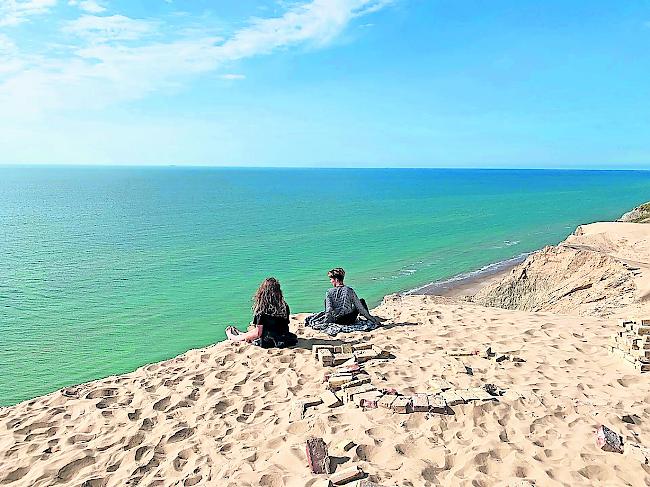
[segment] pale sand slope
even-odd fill
[[[455,406],[453,415],[397,414],[381,409],[363,411],[351,405],[329,410],[322,405],[308,410],[304,419],[289,424],[289,413],[294,399],[320,394],[323,368],[311,358],[311,344],[337,342],[302,328],[294,317],[291,327],[305,338],[298,349],[269,351],[242,344],[223,343],[201,350],[194,350],[166,362],[150,365],[128,374],[78,386],[78,398],[67,398],[59,392],[0,410],[0,480],[7,485],[121,486],[125,485],[320,486],[326,477],[309,473],[303,446],[310,435],[322,436],[343,466],[359,465],[376,480],[387,485],[414,486],[445,485],[515,485],[524,478],[539,485],[649,485],[650,468],[629,457],[601,451],[594,445],[594,429],[602,422],[621,432],[626,438],[650,445],[650,385],[647,378],[605,353],[605,343],[618,325],[609,320],[487,308],[468,303],[455,304],[430,296],[388,297],[375,312],[389,319],[384,329],[357,335],[393,353],[396,359],[368,363],[374,383],[406,392],[427,391],[429,380],[441,376],[460,388],[490,382],[527,394],[527,399]],[[517,366],[512,362],[497,363],[475,356],[463,361],[474,368],[474,377],[458,372],[461,360],[445,355],[446,347],[482,348],[490,343],[495,350],[517,350],[526,362]],[[359,445],[345,454],[333,448],[343,439],[352,439]],[[640,417],[640,425],[626,424],[619,418],[632,412]]]
[[[609,222],[579,226],[575,233],[557,246],[547,247],[532,254],[499,282],[489,285],[477,293],[471,300],[477,304],[532,311],[548,311],[566,314],[637,318],[650,316],[650,225],[633,223]]]

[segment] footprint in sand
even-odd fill
[[[95,463],[95,458],[91,456],[87,456],[80,459],[78,459],[66,465],[59,470],[56,476],[57,480],[66,482],[71,480],[75,476],[83,469]]]
[[[6,475],[2,481],[3,484],[11,483],[21,479],[30,471],[29,467],[21,467],[13,471]]]
[[[130,438],[130,439],[126,445],[124,446],[124,450],[129,450],[141,445],[145,438],[145,436],[143,432],[138,432],[137,434]]]
[[[134,411],[127,414],[128,418],[132,421],[136,421],[140,418],[141,414],[141,409],[135,409]]]
[[[82,487],[104,487],[108,484],[108,479],[106,478],[94,478],[85,481],[79,486]]]
[[[169,405],[171,401],[171,398],[172,397],[168,396],[154,403],[153,408],[154,410],[158,411],[162,411],[166,409]]]
[[[182,441],[190,437],[194,434],[194,428],[184,427],[179,430],[170,437],[167,442],[169,443],[173,443],[177,442]]]
[[[115,396],[119,393],[117,388],[103,388],[91,391],[85,396],[85,399],[95,399],[111,397]]]

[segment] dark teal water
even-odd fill
[[[650,200],[650,172],[623,172],[480,170],[290,169],[0,167],[0,405],[8,405],[67,385],[126,371],[222,340],[227,324],[246,325],[250,318],[250,297],[264,276],[279,277],[293,312],[318,310],[329,283],[325,271],[337,265],[347,269],[350,283],[373,304],[384,295],[468,271],[560,241],[580,223],[613,219],[637,204]]]

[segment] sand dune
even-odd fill
[[[650,311],[650,225],[618,222],[607,222],[580,226],[573,234],[557,246],[547,247],[534,253],[502,279],[480,290],[472,299],[477,304],[532,311],[549,311],[557,313],[615,317],[646,316]]]
[[[3,485],[68,485],[107,486],[130,485],[215,485],[316,486],[325,479],[308,472],[303,444],[309,435],[323,436],[340,466],[359,465],[376,480],[388,485],[516,485],[523,478],[538,485],[648,485],[650,468],[626,456],[603,452],[594,447],[593,432],[599,423],[607,423],[632,439],[650,445],[649,405],[650,389],[647,379],[605,353],[604,346],[615,325],[611,321],[489,308],[468,304],[450,304],[429,296],[388,297],[376,312],[389,319],[383,330],[353,338],[367,339],[394,354],[395,359],[371,362],[367,365],[374,382],[406,392],[426,391],[434,378],[443,378],[461,388],[489,382],[523,393],[524,399],[455,406],[451,415],[417,413],[404,416],[380,409],[364,411],[351,405],[330,409],[322,405],[308,410],[303,420],[289,423],[289,414],[293,400],[321,393],[323,368],[313,360],[309,349],[313,344],[338,342],[301,328],[299,316],[292,321],[293,328],[305,337],[297,349],[268,351],[242,344],[223,343],[201,350],[194,350],[166,362],[150,365],[128,374],[85,384],[0,410],[0,471]],[[509,362],[497,363],[478,357],[458,359],[444,354],[447,347],[483,347],[489,344],[496,350],[516,351],[527,361],[519,365]],[[624,423],[620,418],[629,413],[643,418],[638,426]],[[350,451],[337,451],[335,445],[348,438],[356,444]],[[458,371],[460,362],[473,366],[473,377]]]
[[[244,344],[224,343],[187,353],[166,362],[148,365],[130,373],[76,386],[0,410],[0,484],[14,486],[135,486],[325,486],[327,476],[310,473],[303,445],[312,434],[325,439],[337,469],[358,465],[374,480],[384,485],[415,486],[450,485],[567,485],[650,485],[650,467],[629,456],[604,452],[594,445],[594,430],[603,423],[623,434],[627,441],[650,446],[650,385],[648,378],[606,352],[607,339],[618,329],[616,319],[503,309],[430,296],[387,296],[375,312],[387,320],[377,332],[344,336],[345,341],[366,340],[391,353],[393,358],[368,362],[365,366],[375,385],[395,388],[404,394],[429,391],[440,378],[461,389],[493,382],[510,393],[497,401],[457,405],[447,414],[397,414],[385,409],[362,410],[351,404],[329,409],[324,404],[308,408],[303,419],[289,420],[294,402],[321,394],[324,368],[312,358],[311,346],[341,342],[303,327],[304,314],[292,317],[292,329],[302,337],[297,348],[289,350],[265,350]],[[633,290],[619,295],[617,286],[597,288],[605,295],[612,316],[644,312],[648,254],[647,231],[633,226],[612,233],[610,226],[599,224],[583,226],[561,246],[554,266],[549,252],[543,267],[559,286],[566,262],[581,263],[573,272],[574,284],[585,278],[614,283],[619,271],[627,273]],[[510,352],[526,360],[521,363],[446,355],[451,348],[485,349],[488,345],[498,352]],[[581,290],[557,299],[566,311]],[[605,263],[605,275],[592,258]],[[336,446],[351,441],[353,445],[345,450]],[[583,301],[572,311],[585,312]],[[471,366],[474,375],[465,374],[465,366]]]

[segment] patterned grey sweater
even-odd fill
[[[344,284],[343,286],[333,287],[328,290],[325,299],[326,322],[332,322],[339,317],[356,311],[367,319],[372,320],[371,316],[361,303],[355,291]]]

